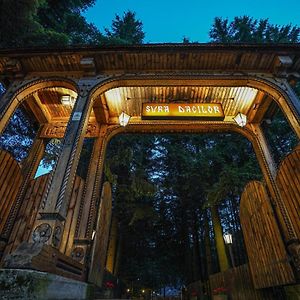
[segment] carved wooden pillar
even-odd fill
[[[298,275],[300,272],[300,244],[284,202],[279,192],[275,181],[276,175],[276,168],[267,144],[266,140],[262,131],[259,124],[249,124],[256,138],[256,140],[253,145],[267,185],[278,218],[281,231],[282,231],[283,237],[287,246],[289,254],[290,254],[293,262],[293,267]]]
[[[83,145],[84,134],[87,126],[90,113],[92,107],[89,95],[94,82],[90,82],[87,80],[82,80],[79,84],[79,94],[69,121],[64,138],[62,150],[48,183],[47,188],[39,213],[40,217],[36,220],[32,236],[32,241],[44,243],[58,248],[60,244],[66,215],[71,194],[73,184],[81,150]]]
[[[100,134],[94,144],[92,156],[90,162],[85,186],[81,201],[78,219],[76,227],[74,244],[72,254],[73,258],[81,262],[85,261],[88,263],[86,255],[90,250],[90,246],[92,242],[93,227],[96,217],[96,202],[100,197],[105,154],[107,143],[107,125],[102,125],[100,128]]]

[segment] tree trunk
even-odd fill
[[[212,259],[211,248],[209,230],[209,221],[208,208],[205,213],[205,218],[204,223],[205,221],[205,246],[206,264],[206,268],[207,278],[208,280],[210,273],[211,275],[213,270],[212,267]]]
[[[228,269],[229,269],[229,265],[224,242],[223,237],[222,229],[220,219],[218,213],[217,206],[212,206],[211,209],[213,225],[215,235],[215,239],[219,263],[220,271],[222,272]]]

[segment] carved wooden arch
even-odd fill
[[[3,99],[6,105],[0,112],[0,134],[4,130],[10,118],[13,114],[19,105],[29,96],[34,93],[47,88],[54,87],[59,87],[66,88],[78,93],[79,89],[77,83],[71,79],[67,78],[54,77],[45,78],[36,80],[37,79],[26,81],[20,82],[16,82],[12,85],[11,90],[7,91],[7,93],[3,96],[7,99]]]
[[[256,134],[249,126],[241,127],[234,123],[226,122],[213,122],[179,121],[170,123],[161,121],[153,123],[146,121],[141,121],[143,122],[133,124],[129,124],[125,127],[114,125],[108,126],[105,137],[106,146],[112,138],[117,135],[123,133],[147,133],[151,134],[160,133],[200,133],[217,132],[215,133],[233,132],[237,133],[243,136],[251,142],[263,174],[266,179],[272,177],[267,160],[264,154],[264,152]]]
[[[235,75],[209,75],[211,74],[176,75],[172,74],[168,75],[140,75],[127,75],[116,77],[111,77],[98,84],[91,90],[90,95],[92,98],[92,104],[103,93],[111,89],[123,86],[154,86],[158,85],[171,86],[222,86],[251,87],[270,95],[278,105],[287,118],[295,132],[300,138],[300,116],[298,111],[300,108],[296,108],[289,100],[289,96],[287,92],[286,87],[282,82],[275,83],[267,78],[249,75],[245,76]],[[103,108],[106,103],[102,103]]]

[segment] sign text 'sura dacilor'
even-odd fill
[[[177,103],[143,103],[142,110],[142,119],[188,119],[211,120],[224,120],[224,113],[221,104],[217,103],[190,104]]]

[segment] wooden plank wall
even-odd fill
[[[38,210],[45,190],[49,174],[39,177],[30,181],[14,226],[7,248],[5,252],[8,253],[12,252],[21,242],[30,240],[30,234],[33,228],[35,218],[37,217]],[[72,193],[72,195],[67,215],[65,228],[63,234],[63,243],[60,252],[70,256],[72,246],[76,222],[77,220],[80,202],[83,190],[84,180],[78,176],[76,176]]]
[[[219,288],[223,288],[227,289],[227,294],[231,297],[228,299],[239,300],[266,300],[281,299],[279,295],[271,289],[260,290],[256,290],[252,282],[249,266],[250,265],[246,264],[238,267],[229,269],[223,272],[215,274],[209,276],[209,281],[212,295],[214,294],[214,290]],[[276,297],[279,296],[279,298]]]
[[[276,183],[279,189],[279,191],[285,204],[292,222],[294,226],[298,239],[300,239],[300,144],[295,150],[284,159],[280,165],[277,175],[276,179]]]
[[[0,235],[6,222],[8,217],[8,215],[17,196],[18,192],[23,180],[23,177],[21,173],[21,169],[17,161],[15,161],[13,157],[7,152],[0,149]]]
[[[244,189],[241,199],[240,210],[240,218],[246,247],[249,260],[249,264],[255,288],[264,288],[292,283],[295,281],[292,269],[289,263],[285,247],[281,237],[271,204],[266,190],[263,184],[258,181],[250,181]]]

